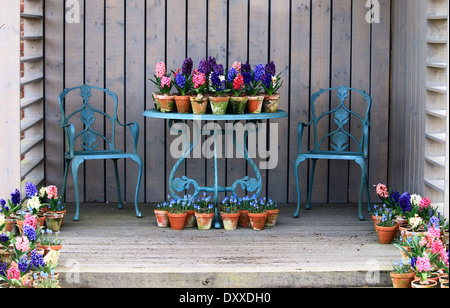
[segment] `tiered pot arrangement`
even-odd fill
[[[447,219],[442,219],[442,215],[436,209],[432,207],[430,199],[416,194],[411,194],[407,191],[402,194],[396,191],[390,190],[383,184],[378,184],[376,190],[383,204],[379,206],[374,206],[373,215],[374,224],[380,244],[394,244],[401,251],[401,261],[395,260],[391,277],[394,288],[448,288],[449,262],[449,227]]]
[[[231,231],[240,228],[251,228],[256,231],[262,230],[266,227],[275,227],[279,211],[277,204],[270,199],[263,198],[249,197],[239,198],[235,196],[231,196],[223,199],[221,204],[218,205],[218,209],[224,230]],[[211,202],[212,197],[205,194],[202,197],[195,200],[189,195],[177,200],[168,198],[171,200],[160,204],[154,209],[158,227],[165,228],[170,228],[174,230],[183,230],[186,228],[197,226],[198,230],[210,230],[213,224],[215,215],[215,208],[213,202]],[[193,211],[193,214],[189,220],[189,211]]]
[[[7,201],[0,198],[0,288],[60,288],[58,274],[55,270],[57,266],[62,245],[59,235],[65,213],[65,207],[61,202],[56,186],[52,185],[42,188],[38,191],[33,183],[27,182],[25,186],[26,198],[22,199],[19,190],[15,190]]]
[[[153,93],[155,109],[163,113],[175,112],[185,114],[191,113],[200,115],[210,113],[215,115],[234,114],[257,114],[263,112],[272,113],[277,112],[280,95],[276,92],[282,87],[281,72],[277,76],[274,61],[265,65],[259,64],[253,67],[248,63],[234,62],[231,68],[225,69],[223,65],[216,62],[216,58],[211,57],[207,59],[202,59],[196,69],[191,58],[186,58],[181,67],[169,73],[164,62],[156,63],[154,78],[150,79],[159,91]]]

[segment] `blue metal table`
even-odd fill
[[[178,133],[181,132],[184,137],[185,143],[181,156],[174,166],[169,177],[169,186],[170,194],[176,199],[180,199],[176,192],[181,192],[188,188],[192,185],[195,189],[193,198],[197,198],[200,192],[214,192],[215,220],[214,228],[220,228],[218,208],[218,192],[230,192],[236,196],[236,188],[240,185],[242,189],[252,192],[258,197],[262,188],[262,182],[259,169],[252,159],[248,155],[247,143],[249,130],[245,130],[243,142],[237,142],[236,134],[233,129],[233,143],[235,147],[246,160],[254,171],[256,178],[251,178],[247,176],[234,182],[231,187],[218,186],[217,157],[217,133],[223,134],[224,130],[217,130],[217,121],[234,121],[234,124],[240,121],[245,121],[254,123],[256,128],[252,132],[258,132],[258,124],[265,120],[269,120],[287,117],[288,114],[282,110],[272,113],[248,114],[237,115],[231,114],[220,115],[206,114],[202,115],[171,113],[163,113],[154,109],[143,112],[144,117],[169,120],[169,129]],[[180,178],[175,178],[175,175],[182,162],[192,153],[198,142],[202,134],[206,134],[198,127],[198,121],[214,121],[214,130],[210,130],[207,134],[214,136],[214,186],[201,186],[193,179],[191,179],[184,175]],[[193,143],[190,142],[183,124],[179,129],[174,128],[174,124],[181,123],[187,120],[193,120],[194,130]]]

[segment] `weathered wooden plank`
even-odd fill
[[[95,0],[86,2],[86,32],[90,35],[86,35],[85,44],[85,83],[92,86],[96,86],[102,88],[104,87],[104,44],[105,40],[104,35],[104,2],[100,0]],[[105,180],[105,161],[89,161],[84,164],[86,164],[86,188],[86,198],[87,202],[92,202],[95,200],[99,202],[104,202]],[[91,106],[100,111],[104,111],[104,92],[94,90],[89,101]],[[92,126],[92,128],[102,134],[104,134],[105,119],[103,115],[98,114],[95,121]],[[105,143],[97,139],[99,141],[97,149],[101,150],[105,149]]]

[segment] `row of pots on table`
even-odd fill
[[[228,96],[190,96],[188,95],[184,96],[162,95],[153,93],[153,98],[156,110],[164,113],[168,113],[176,111],[182,114],[187,114],[192,113],[201,115],[207,113],[209,107],[213,115],[236,114],[242,114],[246,113],[253,114],[258,114],[262,112],[271,113],[277,112],[280,95],[276,93],[270,96],[266,95],[256,96],[242,96],[238,97]]]
[[[182,230],[185,228],[189,228],[197,226],[199,230],[207,230],[211,229],[215,214],[213,213],[198,213],[194,211],[188,211],[184,213],[177,214],[166,211],[156,210],[155,208],[154,212],[157,219],[157,227],[166,228],[170,226],[173,230]],[[237,229],[237,226],[245,228],[250,227],[256,231],[264,230],[264,227],[273,227],[276,225],[279,209],[274,210],[267,210],[263,213],[250,213],[247,211],[240,211],[236,213],[219,213],[222,219],[224,230],[233,230]]]

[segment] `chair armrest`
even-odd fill
[[[131,134],[133,138],[134,153],[137,153],[137,148],[139,137],[139,124],[136,122],[131,122],[126,124],[122,124],[118,119],[116,119],[117,123],[121,126],[124,127],[128,127],[130,130]]]
[[[309,127],[312,123],[312,121],[306,124],[302,122],[299,122],[298,127],[298,145],[299,149],[298,153],[300,154],[302,151],[302,141],[304,130],[305,127]]]
[[[72,123],[68,123],[66,124],[62,123],[61,126],[61,127],[65,130],[67,139],[66,138],[67,143],[67,147],[70,154],[71,155],[73,155],[74,150],[75,134],[75,127]]]

